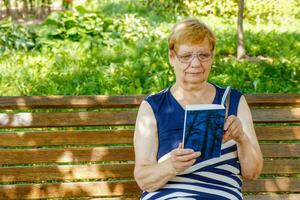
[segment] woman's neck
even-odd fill
[[[208,103],[212,103],[213,99],[215,95],[215,91],[214,86],[207,82],[202,83],[204,84],[198,85],[200,84],[194,85],[186,85],[180,84],[176,82],[173,86],[172,85],[171,92],[172,94],[181,105],[184,106],[188,104],[195,104]]]

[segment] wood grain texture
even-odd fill
[[[272,193],[268,194],[248,194],[244,195],[244,200],[299,200],[300,198],[300,194],[277,194]],[[118,197],[115,197],[111,198],[89,198],[89,200],[137,200],[140,198],[136,197],[134,198]]]
[[[250,106],[295,106],[300,105],[300,94],[245,94],[245,97],[247,101]]]
[[[83,197],[87,196],[91,197],[108,196],[118,196],[122,195],[135,196],[140,194],[141,192],[137,185],[134,181],[120,181],[116,182],[76,182],[53,184],[31,184],[9,185],[0,185],[0,199],[18,199],[41,198],[45,198],[72,197]],[[244,192],[300,192],[300,178],[278,178],[274,179],[273,178],[269,179],[260,179],[253,181],[245,181],[243,189]]]
[[[270,194],[260,194],[246,195],[244,196],[244,200],[299,200],[300,198],[300,194],[276,194],[272,193]]]
[[[117,108],[134,107],[138,107],[141,102],[146,96],[144,95],[137,95],[109,96],[105,95],[85,96],[80,96],[13,96],[5,96],[0,98],[0,109],[23,109],[46,108],[110,108]],[[300,105],[300,94],[245,94],[246,100],[250,106],[257,106],[280,105],[286,106],[295,105]]]
[[[11,96],[1,97],[0,100],[0,109],[24,109],[47,108],[55,108],[53,109],[62,108],[68,108],[66,109],[73,108],[129,108],[138,107],[142,100],[146,97],[143,95],[127,95],[119,96],[97,95],[93,96],[85,95],[81,95],[79,96],[14,96],[16,97]]]
[[[300,160],[298,159],[278,159],[270,160],[264,159],[262,174],[282,174],[289,175],[296,174],[300,174]]]
[[[131,161],[134,160],[134,151],[133,147],[128,146],[128,147],[94,147],[78,148],[54,148],[20,149],[0,149],[0,164],[20,164],[43,163],[49,163],[82,162],[107,161],[122,161],[127,160]],[[264,158],[280,158],[299,157],[300,153],[300,144],[260,144]]]
[[[122,178],[133,178],[134,163],[133,161],[129,163],[107,164],[92,164],[70,165],[44,166],[10,167],[0,168],[0,182],[5,183],[39,181],[43,181],[56,180],[63,181],[83,179],[99,179]],[[264,165],[263,169],[262,174],[291,175],[300,173],[300,160],[281,159],[279,160],[264,160]]]
[[[260,144],[263,156],[269,158],[282,158],[299,157],[300,155],[300,144]]]
[[[276,177],[272,178],[258,179],[256,180],[252,181],[246,180],[248,181],[244,181],[243,192],[300,192],[300,178],[277,177]]]
[[[135,123],[137,112],[135,111],[120,111],[118,112],[69,112],[35,113],[17,113],[13,114],[11,113],[7,114],[3,113],[0,113],[0,128],[21,128],[56,127],[68,127],[91,126],[120,125],[134,125]],[[262,122],[266,123],[271,122],[300,122],[300,108],[285,108],[269,109],[261,108],[259,109],[255,108],[251,110],[253,117],[254,122]]]
[[[14,132],[2,132],[0,135],[0,147],[15,147],[24,146],[31,147],[63,145],[91,145],[102,144],[100,145],[109,144],[133,144],[133,130],[96,130],[94,131],[48,131]]]
[[[271,127],[265,126],[256,126],[255,129],[257,136],[258,140],[271,140],[275,141],[278,140],[282,141],[287,140],[295,141],[296,140],[300,140],[300,126],[269,126]]]
[[[21,128],[25,127],[29,128],[48,127],[70,127],[93,126],[121,125],[134,125],[135,123],[137,113],[134,111],[121,111],[117,112],[74,112],[40,113],[26,113],[6,114],[0,113],[0,128]]]
[[[92,131],[45,131],[3,132],[0,135],[0,147],[18,147],[22,146],[33,147],[62,145],[80,145],[111,144],[133,144],[133,134],[134,130],[94,130]],[[257,136],[259,140],[269,141],[270,140],[274,141],[281,140],[279,141],[289,140],[293,141],[300,140],[300,126],[257,126],[255,128]]]
[[[253,117],[253,121],[255,122],[266,123],[285,122],[300,122],[300,108],[252,108],[251,110]]]
[[[85,148],[58,148],[36,149],[11,149],[13,150],[4,149],[0,150],[0,164],[20,164],[43,163],[64,163],[68,162],[72,163],[75,162],[113,161],[134,160],[134,152],[133,147],[89,147]]]
[[[0,168],[0,182],[5,183],[22,182],[39,181],[43,181],[56,180],[63,181],[83,179],[98,179],[121,178],[133,178],[133,172],[134,166],[133,161],[129,163],[107,164],[95,164],[67,165],[45,166],[38,166],[16,167],[10,167]]]

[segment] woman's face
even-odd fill
[[[179,46],[177,51],[174,50],[170,51],[169,58],[171,64],[174,68],[175,73],[176,77],[176,81],[186,84],[200,84],[207,81],[209,73],[211,68],[213,55],[212,48],[207,37],[201,43],[193,44],[183,44]]]

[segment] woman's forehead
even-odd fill
[[[207,38],[202,41],[197,43],[190,44],[190,43],[179,44],[178,46],[178,50],[176,51],[180,52],[184,52],[197,51],[210,51],[212,50],[212,46]]]
[[[212,49],[211,45],[206,45],[192,44],[194,45],[188,44],[182,44],[181,46],[180,44],[177,52],[179,53],[184,52],[192,52],[199,51],[210,52]]]

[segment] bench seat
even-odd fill
[[[49,198],[78,199],[126,199],[130,200],[137,199],[141,192],[133,178],[134,159],[133,138],[134,126],[138,107],[145,96],[50,96],[14,97],[0,97],[0,199],[45,199]],[[264,157],[264,167],[261,177],[254,181],[244,181],[243,192],[246,200],[300,200],[300,94],[250,94],[245,96],[250,106],[255,124],[255,128]]]

